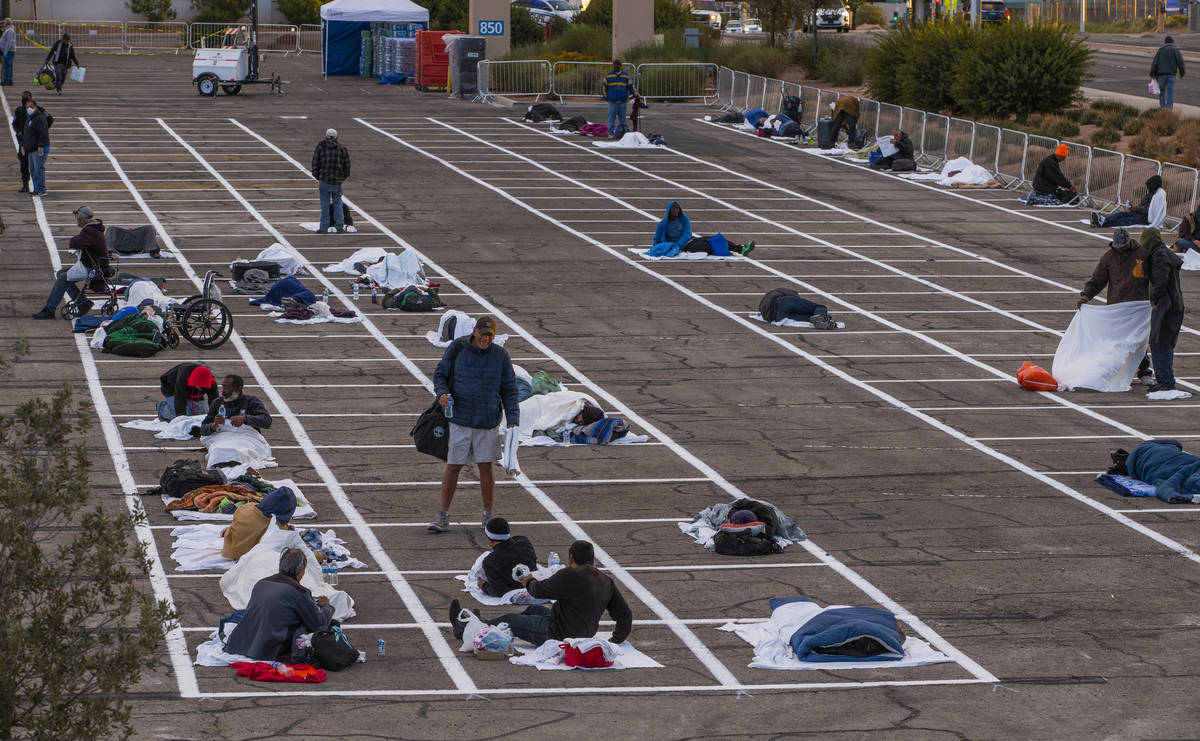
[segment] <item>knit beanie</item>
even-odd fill
[[[281,487],[265,495],[258,505],[260,511],[268,517],[274,515],[277,521],[281,523],[289,522],[297,506],[296,493],[288,487]]]

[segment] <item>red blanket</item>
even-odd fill
[[[271,664],[263,662],[236,662],[229,665],[236,669],[236,675],[259,681],[306,683],[317,683],[325,681],[327,676],[324,670],[315,668],[307,664],[298,664],[290,665],[292,675],[284,675],[275,670]]]

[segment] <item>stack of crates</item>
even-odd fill
[[[360,77],[371,77],[373,72],[374,52],[374,45],[371,32],[366,31],[361,32],[359,68],[359,73]]]
[[[426,28],[426,23],[392,23],[376,22],[371,24],[371,30],[374,40],[374,63],[373,76],[377,78],[392,72],[399,72],[412,78],[415,70],[415,35]]]
[[[416,85],[419,90],[429,90],[434,89],[447,90],[450,58],[442,37],[448,34],[462,34],[462,31],[418,31],[416,39]]]

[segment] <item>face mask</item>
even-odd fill
[[[27,108],[27,117],[31,117],[35,114],[36,110],[35,108]]]

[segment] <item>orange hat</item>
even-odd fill
[[[1055,149],[1054,154],[1061,157],[1067,157],[1069,152],[1067,145],[1064,143],[1059,143]]]

